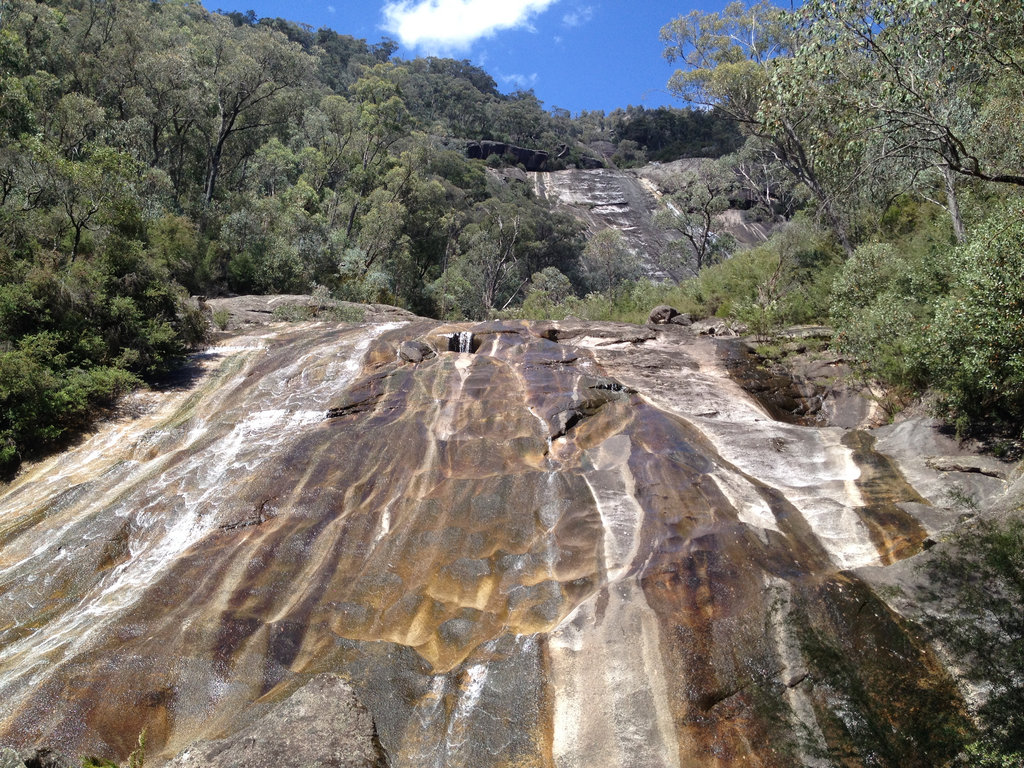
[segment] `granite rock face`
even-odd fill
[[[191,745],[168,764],[172,768],[266,768],[270,766],[302,766],[306,768],[384,768],[384,758],[377,741],[372,719],[347,683],[334,675],[324,674],[314,678],[283,702],[248,727],[223,740]]]
[[[539,198],[549,200],[584,223],[591,232],[612,229],[619,231],[630,249],[634,252],[648,275],[655,278],[664,278],[670,276],[663,264],[662,256],[668,253],[675,239],[672,234],[655,223],[654,215],[659,206],[656,191],[644,185],[635,173],[606,168],[553,171],[535,174],[533,179],[535,191]]]
[[[781,423],[729,376],[723,341],[678,328],[577,323],[446,325],[421,320],[386,324],[268,327],[227,339],[197,358],[194,379],[170,391],[140,395],[133,417],[110,422],[76,448],[25,470],[0,497],[0,744],[51,744],[69,754],[93,753],[124,759],[145,727],[148,765],[171,759],[199,739],[240,751],[261,717],[327,672],[345,677],[372,718],[381,747],[393,768],[534,766],[556,768],[827,765],[932,766],[950,758],[950,734],[965,726],[961,695],[926,639],[859,578],[854,568],[889,564],[918,553],[938,519],[950,473],[903,455],[907,443],[894,435]],[[398,354],[409,343],[438,351],[413,364]]]

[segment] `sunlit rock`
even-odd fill
[[[289,765],[329,768],[383,768],[385,761],[378,744],[372,719],[347,683],[335,675],[318,675],[283,702],[274,706],[251,725],[226,739],[190,745],[169,764],[173,768],[261,768]]]
[[[922,549],[948,471],[879,452],[898,436],[781,423],[729,376],[721,341],[678,329],[578,323],[444,325],[418,320],[377,326],[296,325],[234,337],[196,358],[190,383],[152,396],[138,417],[109,423],[76,448],[25,470],[0,496],[0,743],[53,745],[64,751],[126,757],[145,728],[153,765],[200,741],[230,738],[321,672],[348,679],[371,716],[390,766],[613,768],[652,766],[825,765],[823,755],[862,765],[941,765],[965,720],[957,688],[917,629],[876,596],[850,569],[894,562]],[[413,362],[401,350],[437,350]]]

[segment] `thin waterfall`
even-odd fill
[[[462,332],[447,334],[449,340],[448,351],[457,352],[464,354],[471,354],[473,351],[472,347],[473,339],[473,333],[470,331],[462,331]]]

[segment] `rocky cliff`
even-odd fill
[[[680,280],[692,275],[692,269],[677,267],[678,258],[664,258],[674,249],[690,247],[679,242],[680,236],[660,226],[654,220],[655,213],[665,205],[665,191],[673,186],[673,177],[696,166],[701,160],[692,159],[663,164],[652,164],[640,169],[623,170],[614,168],[580,169],[541,172],[531,175],[537,197],[550,200],[585,223],[591,232],[614,229],[622,233],[628,245],[640,259],[647,275],[652,278]],[[717,231],[733,235],[741,245],[750,246],[765,241],[771,226],[754,220],[747,211],[729,209],[717,217]]]
[[[927,434],[931,454],[955,453],[956,446],[922,423],[914,440],[897,431],[814,428],[777,421],[729,377],[720,342],[676,327],[514,323],[448,326],[414,320],[374,325],[317,324],[267,327],[229,338],[193,360],[191,375],[174,389],[138,395],[124,414],[69,451],[25,470],[0,496],[0,744],[125,757],[146,729],[149,765],[172,758],[197,740],[225,744],[323,672],[347,679],[373,721],[374,737],[394,768],[520,766],[583,768],[836,765],[931,766],[943,762],[965,720],[959,691],[923,635],[856,574],[857,566],[882,566],[913,555],[956,516],[943,495],[952,482],[967,478],[980,499],[1000,495],[1003,480],[936,467],[905,448]]]

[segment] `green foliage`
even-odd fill
[[[1019,607],[1024,603],[1024,520],[1015,516],[1000,520],[981,520],[961,530],[952,541],[923,566],[932,587],[928,598],[935,608],[929,611],[928,626],[956,657],[966,677],[985,692],[977,712],[981,726],[980,740],[968,746],[957,765],[988,766],[1020,765],[1020,746],[1024,743],[1024,684],[1019,673],[1024,667],[1024,615]],[[955,610],[948,610],[946,602],[955,601]]]
[[[287,304],[276,307],[273,312],[273,319],[288,322],[303,322],[313,320],[319,320],[339,322],[352,322],[356,323],[365,321],[365,308],[358,306],[326,302],[320,305],[309,305]]]
[[[127,760],[124,765],[124,768],[144,768],[145,758],[146,736],[147,730],[143,729],[138,738],[137,747],[129,755]],[[106,759],[93,756],[82,757],[81,768],[121,768],[117,763]]]
[[[736,246],[731,235],[718,233],[717,216],[729,208],[731,194],[737,189],[735,173],[728,163],[721,161],[701,161],[697,166],[678,175],[672,182],[674,192],[668,197],[667,207],[658,213],[657,220],[662,227],[675,231],[682,237],[676,263],[664,265],[671,274],[680,274],[687,265],[695,273],[699,273],[704,267],[726,258]]]
[[[145,755],[146,751],[146,738],[147,732],[144,728],[139,735],[136,749],[132,751],[129,756],[125,768],[144,768]]]
[[[526,296],[518,316],[526,318],[548,319],[553,317],[557,309],[571,299],[575,298],[572,283],[564,274],[555,267],[548,267],[532,275],[530,282],[526,289]]]
[[[1019,437],[1024,426],[1024,323],[1024,209],[1019,198],[997,210],[979,227],[969,243],[955,252],[952,264],[953,282],[949,293],[936,303],[934,321],[927,334],[931,380],[944,396],[945,406],[961,429],[993,421],[1006,423]]]
[[[591,236],[583,249],[582,260],[586,284],[590,291],[596,293],[613,293],[640,277],[642,269],[638,258],[619,231],[611,229],[605,229]]]
[[[661,107],[651,110],[631,105],[625,110],[615,110],[601,121],[606,124],[607,135],[617,142],[616,164],[626,168],[639,159],[639,152],[643,152],[648,159],[665,162],[684,157],[718,157],[736,150],[742,145],[743,140],[737,125],[719,111],[692,108],[676,109]]]
[[[765,337],[781,324],[820,322],[827,316],[827,287],[839,261],[839,252],[834,240],[820,228],[805,220],[798,218],[781,229],[767,242],[755,248],[740,252],[723,262],[703,270],[697,277],[685,284],[685,289],[700,309],[700,314],[735,318],[749,324],[754,323],[756,333]]]
[[[1024,752],[1013,748],[1010,752],[1000,746],[989,741],[983,740],[969,743],[953,764],[959,768],[1019,768],[1024,762]]]
[[[735,119],[745,121],[753,117],[758,108],[759,86],[766,77],[766,70],[771,60],[786,50],[789,32],[784,23],[782,10],[765,0],[749,6],[741,2],[731,2],[722,12],[708,13],[695,10],[668,23],[660,31],[665,57],[670,63],[678,62],[682,65],[669,82],[669,89],[688,102],[706,106],[716,106]]]
[[[793,21],[797,41],[794,60],[779,81],[787,92],[807,98],[807,88],[827,72],[829,88],[814,88],[820,131],[814,143],[836,156],[855,144],[871,148],[875,169],[880,159],[888,165],[906,163],[918,171],[937,165],[966,177],[1024,185],[1024,177],[1010,147],[1021,145],[1019,117],[1010,119],[1005,98],[978,99],[988,89],[999,95],[1007,77],[1018,82],[1024,71],[1024,8],[1020,3],[997,0],[981,5],[951,0],[924,2],[913,0],[809,0],[802,4]]]
[[[108,366],[94,366],[87,369],[59,366],[53,367],[51,353],[59,358],[57,338],[44,334],[23,339],[19,349],[0,353],[0,472],[7,472],[14,468],[29,451],[37,451],[55,445],[67,432],[84,427],[97,409],[112,404],[117,397],[141,383],[138,377],[120,368]]]
[[[619,141],[616,152],[613,156],[612,160],[618,168],[630,168],[639,167],[645,165],[647,161],[646,153],[638,143],[629,139],[624,139]]]
[[[927,294],[935,294],[927,280],[915,281],[924,266],[888,244],[860,246],[846,263],[836,279],[833,289],[832,318],[841,332],[838,342],[838,348],[861,362],[872,374],[898,386],[913,387],[922,384],[925,364],[924,358],[923,329],[931,314]]]

